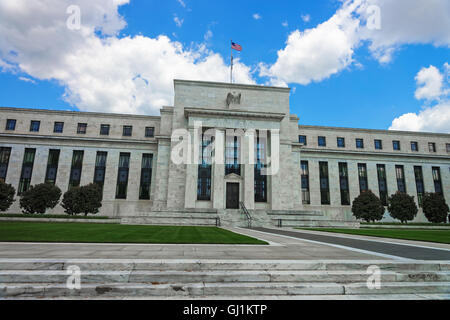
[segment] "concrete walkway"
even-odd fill
[[[306,242],[300,239],[293,239],[273,234],[263,234],[256,231],[237,228],[226,228],[229,230],[247,235],[267,241],[271,245],[184,245],[146,244],[87,244],[41,243],[0,243],[0,258],[29,258],[52,259],[56,258],[71,259],[83,258],[88,259],[218,259],[241,260],[368,260],[380,260],[380,255],[334,247],[322,244],[317,244]]]
[[[254,228],[253,230],[295,238],[318,243],[330,244],[336,246],[341,246],[359,250],[363,250],[388,256],[417,260],[450,260],[450,246],[446,245],[435,245],[432,243],[416,243],[413,241],[397,241],[394,239],[379,239],[375,237],[356,237],[352,235],[341,236],[341,234],[336,234],[325,232],[311,232],[306,230],[282,229]]]

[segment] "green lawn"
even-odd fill
[[[93,215],[87,216],[81,215],[55,214],[57,215],[47,214],[2,214],[4,213],[0,214],[0,218],[6,217],[17,218],[28,218],[43,219],[47,218],[58,219],[109,219],[108,217],[104,216],[99,216]]]
[[[446,223],[409,223],[405,224],[394,222],[376,222],[372,223],[361,222],[361,225],[379,225],[384,226],[382,225],[393,226],[431,226],[446,227],[450,227],[450,224]]]
[[[440,230],[406,229],[363,229],[365,228],[357,229],[344,229],[322,228],[307,228],[307,230],[323,231],[328,232],[348,234],[368,236],[389,238],[433,242],[443,243],[450,244],[450,230]]]
[[[68,242],[91,243],[154,243],[177,244],[267,244],[267,243],[244,235],[238,234],[216,227],[172,226],[132,226],[116,224],[69,223],[16,222],[0,222],[0,241],[17,242]]]

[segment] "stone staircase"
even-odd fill
[[[0,259],[0,298],[15,299],[107,299],[139,298],[152,299],[333,299],[364,299],[368,297],[383,299],[389,298],[394,299],[450,299],[450,261],[438,262],[425,261],[409,262],[389,261],[277,261],[191,260],[86,260]],[[374,265],[381,269],[381,288],[370,290],[367,285],[368,277],[367,268]],[[66,283],[69,276],[66,270],[76,265],[81,271],[81,289],[68,289]]]

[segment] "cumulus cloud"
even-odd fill
[[[431,44],[437,46],[450,47],[450,1],[446,0],[341,0],[342,4],[340,8],[330,19],[312,28],[304,30],[294,30],[287,39],[285,48],[278,51],[278,58],[273,65],[261,65],[260,76],[269,78],[269,83],[297,83],[306,85],[313,81],[321,81],[358,63],[354,58],[355,49],[366,44],[374,58],[383,64],[391,62],[395,54],[403,45],[412,44]]]
[[[301,15],[301,19],[304,20],[302,21],[306,23],[310,21],[311,18],[309,14],[303,14],[305,15]]]
[[[254,15],[253,13],[253,18],[256,20],[260,20],[262,17],[260,14],[256,13]]]
[[[64,99],[84,111],[147,114],[158,114],[161,106],[173,104],[173,78],[228,82],[229,67],[220,55],[209,50],[203,45],[194,45],[188,48],[166,36],[152,38],[143,36],[119,37],[118,33],[127,25],[118,12],[118,6],[128,3],[128,0],[81,0],[77,1],[81,14],[81,26],[79,30],[69,30],[66,25],[67,16],[66,8],[74,2],[70,0],[36,0],[31,2],[26,0],[0,0],[0,67],[3,71],[24,73],[34,79],[45,80],[57,80],[65,89]],[[255,83],[252,77],[250,68],[236,59],[234,74],[237,83]]]
[[[434,65],[427,68],[422,68],[418,73],[415,79],[418,87],[415,93],[416,100],[426,100],[427,104],[423,106],[419,113],[407,113],[393,120],[390,130],[422,131],[450,133],[450,102],[448,77],[443,76],[448,73],[449,66],[447,62],[444,66],[444,75]]]
[[[177,26],[177,27],[181,27],[184,22],[184,19],[180,19],[176,14],[174,17],[174,21]]]

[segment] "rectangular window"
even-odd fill
[[[72,159],[71,170],[69,180],[69,189],[72,187],[76,187],[80,185],[82,169],[84,153],[84,151],[73,151],[73,155]]]
[[[321,200],[321,204],[324,205],[330,205],[330,199],[329,182],[328,167],[328,163],[326,162],[319,162],[320,183]]]
[[[375,140],[375,149],[377,150],[381,150],[383,149],[382,144],[382,140]]]
[[[386,170],[385,165],[383,165],[379,164],[378,166],[377,164],[377,172],[379,185],[379,189],[380,199],[383,205],[387,207],[388,201],[388,192],[387,185]]]
[[[213,138],[214,138],[211,134],[207,134],[208,131],[205,127],[201,135],[200,156],[198,170],[197,193],[197,200],[202,201],[210,201],[211,199],[212,170],[212,148]]]
[[[127,197],[127,189],[128,183],[129,169],[130,157],[130,153],[120,153],[119,161],[118,176],[116,190],[116,199],[126,199]]]
[[[140,182],[139,199],[142,200],[150,200],[150,190],[151,184],[152,170],[152,166],[153,154],[143,154],[142,162],[141,167],[141,178]]]
[[[356,148],[361,149],[365,148],[364,147],[364,140],[362,139],[356,139]]]
[[[443,195],[443,190],[441,177],[440,168],[438,167],[433,167],[432,170],[433,180],[434,182],[435,192],[439,194]]]
[[[418,142],[413,142],[415,141],[411,142],[411,151],[417,152],[419,151],[418,146]]]
[[[365,164],[358,164],[358,173],[359,179],[360,193],[362,193],[368,191],[368,182],[367,169],[367,165]]]
[[[350,205],[350,195],[349,191],[348,174],[348,168],[347,163],[339,163],[339,173],[340,181],[341,201],[341,205]]]
[[[326,137],[322,136],[319,136],[318,139],[318,145],[321,147],[326,147]]]
[[[227,135],[226,140],[226,150],[225,175],[233,173],[239,175],[241,174],[240,157],[240,137],[231,135]]]
[[[16,120],[14,119],[7,119],[6,126],[6,130],[10,131],[14,131],[16,126]]]
[[[260,203],[267,202],[267,175],[262,175],[262,170],[266,168],[266,141],[267,136],[260,135],[259,130],[257,133],[255,149],[255,155],[256,159],[254,169],[254,183],[255,197],[255,201]]]
[[[39,132],[40,126],[40,121],[38,121],[32,120],[30,124],[30,132]]]
[[[415,166],[414,169],[415,178],[418,197],[418,202],[420,207],[422,207],[422,203],[424,192],[425,194],[422,167],[420,166]]]
[[[434,153],[436,152],[436,144],[434,143],[430,143],[428,144],[429,146],[429,152]]]
[[[447,153],[450,153],[450,144],[448,143],[447,142],[446,147]]]
[[[108,124],[101,124],[100,129],[100,135],[109,135],[110,127],[110,125]]]
[[[156,128],[152,127],[146,127],[145,130],[145,137],[154,137],[154,129]]]
[[[77,130],[77,134],[86,134],[87,130],[87,123],[78,123]]]
[[[10,156],[11,152],[11,148],[9,147],[0,147],[0,181],[4,182],[6,181],[7,171],[8,169]]]
[[[45,179],[45,183],[47,183],[55,185],[57,173],[60,154],[60,150],[54,150],[50,149],[49,152]]]
[[[107,152],[99,151],[98,151],[96,155],[95,169],[94,172],[94,178],[93,182],[100,186],[103,194],[103,190],[105,177],[106,170]]]
[[[34,162],[35,157],[36,149],[34,149],[26,148],[25,150],[22,167],[18,190],[18,195],[22,195],[21,194],[29,189],[31,180]]]
[[[345,138],[341,137],[338,137],[337,140],[337,147],[341,148],[345,148]]]
[[[401,150],[400,145],[400,141],[393,141],[393,150],[399,151]]]
[[[396,177],[397,181],[398,191],[403,193],[407,193],[405,179],[404,166],[402,165],[397,165],[396,168]]]
[[[308,161],[301,161],[301,178],[302,198],[302,203],[305,204],[310,204],[310,197],[309,176],[309,165]]]
[[[55,122],[54,125],[54,133],[63,133],[64,122]]]
[[[132,126],[123,126],[123,136],[128,136],[128,137],[132,136]]]
[[[299,143],[304,145],[305,147],[307,144],[307,137],[304,135],[300,135],[299,138]]]

